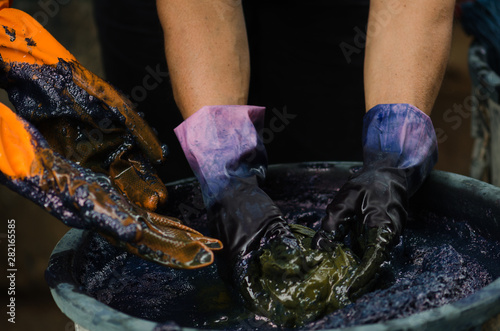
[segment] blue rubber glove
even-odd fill
[[[371,108],[364,118],[363,139],[364,164],[362,169],[351,177],[341,188],[327,208],[327,214],[322,221],[321,229],[316,235],[313,242],[317,248],[328,250],[350,233],[353,247],[362,257],[361,264],[346,283],[345,290],[348,297],[355,299],[365,292],[375,277],[382,263],[387,260],[391,248],[398,240],[407,217],[408,199],[416,192],[430,172],[437,160],[437,142],[435,132],[430,118],[416,107],[408,104],[382,104]]]

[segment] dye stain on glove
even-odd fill
[[[343,307],[350,302],[342,291],[343,283],[354,270],[358,263],[358,259],[348,248],[341,244],[337,245],[332,253],[311,249],[311,241],[315,233],[312,229],[293,223],[290,227],[301,248],[301,254],[291,259],[289,253],[284,251],[288,248],[278,241],[273,241],[269,247],[263,249],[259,256],[253,259],[242,278],[240,290],[249,309],[255,313],[268,318],[277,325],[288,327],[296,327]]]
[[[0,103],[0,183],[40,205],[68,226],[95,230],[110,238],[112,242],[139,256],[167,266],[178,268],[195,268],[209,265],[213,260],[212,250],[220,249],[221,245],[218,240],[206,237],[194,230],[181,224],[177,219],[152,213],[128,202],[123,196],[114,189],[108,177],[97,173],[65,159],[51,149],[45,140],[34,127],[17,116],[7,107]]]
[[[161,146],[153,131],[134,109],[132,103],[122,94],[106,82],[85,68],[46,30],[32,17],[22,11],[8,7],[5,1],[0,6],[0,19],[3,29],[0,33],[0,87],[6,89],[18,115],[29,121],[41,132],[51,147],[65,158],[92,170],[109,176],[117,189],[140,207],[153,211],[167,199],[167,193],[164,185],[151,165],[164,160],[166,148]]]

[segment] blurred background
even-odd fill
[[[16,262],[17,266],[16,291],[16,325],[7,325],[7,330],[74,330],[73,324],[62,314],[53,301],[44,278],[44,272],[52,250],[60,238],[68,231],[67,227],[31,202],[0,186],[0,227],[1,267],[6,263],[6,247],[7,219],[16,219]],[[432,115],[434,126],[442,133],[439,145],[439,162],[435,168],[468,176],[471,161],[472,139],[470,135],[470,112],[456,112],[457,105],[463,105],[471,94],[471,87],[467,62],[467,52],[471,40],[456,23],[454,29],[451,56],[444,81]],[[92,0],[67,1],[57,0],[44,1],[14,0],[15,7],[23,10],[35,17],[86,67],[103,78],[103,70],[96,30],[92,12]],[[0,278],[0,306],[5,307],[7,301],[6,290],[7,286],[7,278],[3,274]],[[0,102],[10,105],[5,92],[0,90]],[[7,321],[3,312],[0,325]],[[451,115],[455,116],[453,121],[449,120]],[[2,267],[1,274],[7,269]]]

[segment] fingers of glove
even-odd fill
[[[179,223],[179,220],[147,212],[146,217],[140,218],[144,224],[141,239],[135,242],[130,242],[126,243],[117,241],[112,238],[108,238],[111,242],[123,247],[130,252],[143,258],[148,259],[163,265],[176,268],[191,269],[207,266],[213,262],[213,250],[222,249],[222,244],[218,240],[203,236],[202,234],[190,228]]]
[[[333,240],[342,241],[352,228],[357,219],[357,215],[361,213],[360,206],[360,201],[362,201],[364,196],[364,191],[351,184],[348,182],[341,188],[332,201],[327,207],[326,211],[327,213],[321,222],[322,226],[322,230],[332,234]]]
[[[3,71],[9,71],[15,63],[25,66],[37,66],[31,75],[23,79],[31,80],[34,85],[43,75],[40,69],[42,65],[49,65],[57,69],[59,77],[57,81],[42,79],[45,88],[40,90],[48,91],[46,86],[52,83],[53,87],[60,85],[62,81],[71,82],[88,94],[85,98],[73,89],[73,86],[67,86],[63,88],[65,94],[70,97],[71,101],[74,105],[70,107],[81,118],[89,117],[102,118],[103,110],[111,111],[127,128],[136,139],[139,146],[152,162],[160,162],[164,160],[164,150],[152,130],[146,123],[134,110],[132,103],[124,96],[103,80],[83,67],[60,43],[31,16],[19,10],[7,8],[0,11],[0,20],[4,29],[0,35],[0,61]],[[99,110],[89,111],[92,105],[97,100]],[[11,74],[8,84],[18,84]],[[66,80],[59,79],[66,76]]]
[[[42,194],[27,195],[32,198],[38,198],[36,202],[47,208],[52,208],[56,215],[70,226],[75,226],[98,230],[141,257],[148,258],[163,264],[179,268],[195,268],[209,265],[213,260],[212,250],[222,249],[222,244],[218,240],[206,237],[200,233],[181,224],[172,219],[151,213],[144,212],[131,206],[121,195],[114,191],[108,179],[102,175],[97,175],[62,158],[49,149],[41,136],[35,134],[36,131],[5,106],[0,105],[0,170],[11,179],[10,187],[22,189],[26,185],[34,186],[22,192],[38,192]],[[19,158],[19,153],[28,157]],[[32,172],[39,167],[40,172]],[[74,217],[75,213],[81,217]]]
[[[147,212],[150,221],[149,223],[151,231],[168,232],[173,230],[171,229],[176,229],[183,232],[182,236],[184,236],[189,240],[196,240],[201,242],[207,246],[212,250],[220,250],[223,246],[220,240],[208,237],[193,229],[182,224],[180,220],[172,217],[164,216],[151,212]]]
[[[147,161],[137,156],[131,156],[125,160],[118,158],[111,164],[109,173],[113,182],[123,194],[125,194],[130,201],[143,208],[151,211],[156,210],[157,206],[164,203],[167,199],[167,189],[152,167],[148,163]]]
[[[47,148],[47,144],[34,128],[15,114],[4,105],[0,105],[0,169],[5,176],[9,187],[26,196],[58,216],[70,226],[90,228],[97,227],[125,240],[137,239],[140,234],[140,227],[124,208],[127,202],[108,185],[89,171],[65,160]],[[81,216],[86,221],[81,221],[74,217],[72,212]]]
[[[360,264],[349,281],[350,286],[349,291],[349,295],[358,296],[367,291],[374,280],[384,262],[388,260],[390,247],[393,241],[394,233],[387,227],[380,227],[376,228],[366,228],[364,236],[364,251],[362,260]]]
[[[37,128],[48,142],[51,148],[67,159],[93,171],[109,175],[115,187],[131,201],[140,207],[150,210],[154,210],[160,205],[167,201],[167,189],[148,160],[136,149],[128,152],[132,148],[133,138],[123,130],[108,130],[104,132],[88,123],[84,123],[70,119],[61,117],[37,122]]]

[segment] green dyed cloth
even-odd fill
[[[290,254],[285,254],[285,246],[279,242],[274,242],[267,248],[263,249],[262,254],[251,263],[241,285],[240,290],[247,303],[248,308],[257,314],[266,317],[279,326],[294,327],[315,319],[351,303],[345,294],[346,287],[341,285],[360,263],[350,249],[341,244],[337,245],[333,252],[325,252],[311,248],[311,240],[315,233],[312,229],[299,225],[290,225],[291,230],[297,239],[302,249],[302,254],[298,254],[290,259]]]

